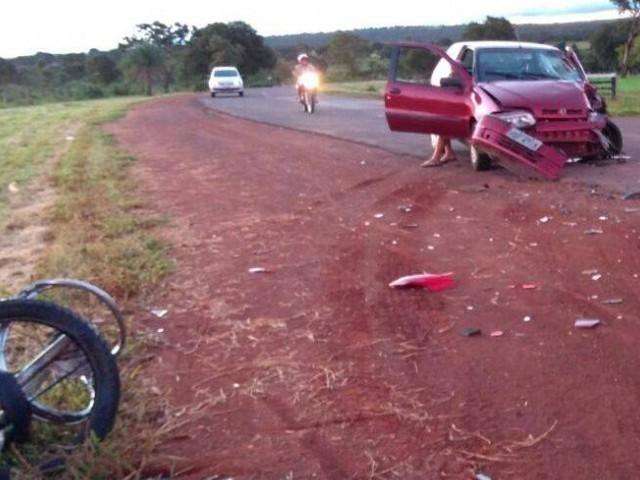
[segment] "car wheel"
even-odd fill
[[[488,154],[479,152],[477,148],[473,144],[470,148],[470,157],[472,166],[475,171],[483,171],[488,170],[491,166],[491,158]]]
[[[622,153],[623,147],[623,139],[622,134],[618,126],[609,120],[606,125],[602,132],[605,137],[609,140],[611,146],[610,153],[614,155],[618,155]]]
[[[215,98],[216,97],[216,93],[215,92],[211,92],[211,97]]]
[[[243,97],[244,96],[244,92],[239,92],[239,97]]]

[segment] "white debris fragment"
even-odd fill
[[[168,310],[166,309],[154,309],[150,311],[153,315],[159,318],[163,318],[168,314]]]
[[[596,274],[591,277],[593,281],[597,281],[601,279],[602,278],[602,274]]]
[[[551,219],[550,217],[546,216],[545,216],[541,218],[540,217],[539,222],[544,224],[549,222]]]
[[[382,213],[376,213],[373,218],[380,219],[384,217],[384,214]]]
[[[66,140],[71,142],[75,140],[75,137],[71,135],[69,135],[65,137]]]
[[[582,328],[586,329],[593,328],[597,326],[601,323],[600,320],[596,319],[578,319],[575,323],[575,327],[578,328]]]
[[[525,316],[523,319],[524,322],[528,323],[532,321],[532,317],[530,316]]]
[[[8,186],[8,188],[9,192],[13,194],[18,193],[20,189],[19,188],[15,182],[11,182]]]
[[[252,274],[266,273],[269,271],[265,268],[261,267],[252,267],[248,269],[248,272]]]

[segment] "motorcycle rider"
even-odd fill
[[[301,79],[303,74],[310,72],[317,72],[316,68],[310,63],[309,57],[305,52],[297,56],[297,65],[294,67],[293,74],[296,79],[296,87],[298,95],[298,98],[302,100],[302,90]]]

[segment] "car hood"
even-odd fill
[[[580,111],[585,112],[590,108],[583,87],[579,84],[574,82],[550,80],[539,80],[537,81],[500,81],[488,83],[482,83],[478,85],[495,100],[501,109],[514,109],[523,108],[539,114],[544,110],[556,110],[565,109],[569,111]]]

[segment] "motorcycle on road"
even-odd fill
[[[319,87],[319,75],[315,72],[306,72],[300,77],[299,84],[299,93],[300,101],[303,106],[306,113],[311,114],[315,113],[317,104],[317,94]]]

